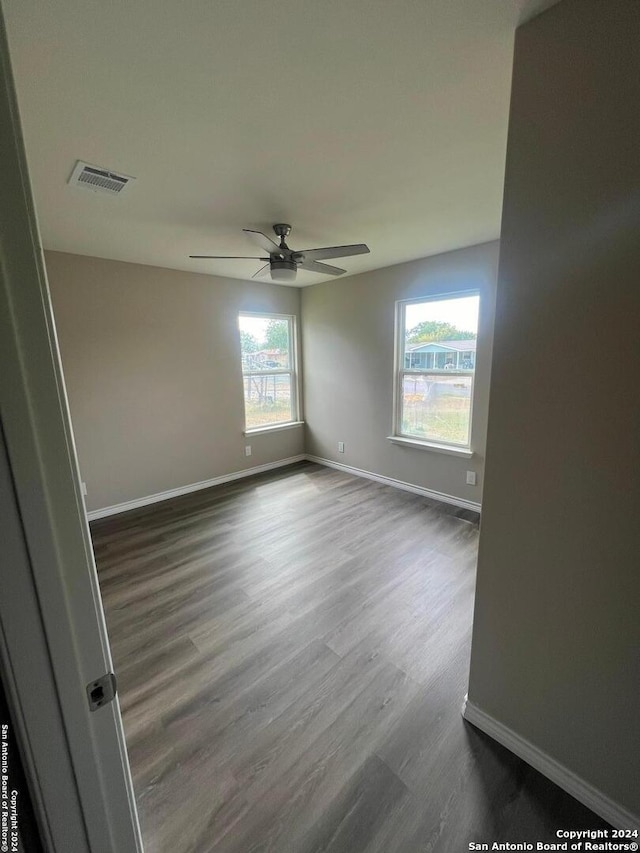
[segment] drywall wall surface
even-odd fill
[[[638,390],[640,297],[640,4],[632,0],[564,0],[517,32],[506,172],[484,496],[469,691],[468,699],[624,808],[640,816],[640,719],[638,711],[640,676],[640,490],[640,394]]]
[[[99,509],[297,455],[303,451],[303,428],[265,433],[245,439],[243,398],[237,314],[241,310],[299,314],[299,290],[270,284],[247,282],[57,252],[45,252],[45,258],[82,477],[87,485],[87,510]],[[252,445],[252,457],[245,457],[245,444]]]
[[[311,454],[479,504],[482,490],[498,243],[492,242],[305,288],[302,293],[302,307],[305,374],[306,450]],[[481,297],[471,445],[475,455],[469,459],[393,444],[386,438],[392,433],[393,409],[395,302],[399,300],[478,289]],[[478,475],[476,487],[466,485],[466,470],[475,470]],[[338,454],[338,441],[344,442],[346,452]]]

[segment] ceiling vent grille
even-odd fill
[[[83,187],[98,192],[102,192],[111,195],[121,195],[136,178],[91,165],[78,160],[68,182],[71,186]]]

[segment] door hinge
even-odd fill
[[[89,707],[90,711],[94,711],[112,701],[115,697],[117,688],[115,675],[112,673],[107,673],[100,678],[89,683],[86,688]]]

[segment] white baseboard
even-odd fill
[[[640,817],[635,816],[560,763],[505,725],[495,719],[466,698],[461,712],[465,719],[508,749],[616,828],[621,829],[633,829],[640,828]]]
[[[306,459],[310,461],[354,475],[368,479],[409,492],[462,508],[481,513],[481,504],[440,492],[381,475],[358,468],[340,463],[327,459],[307,454]]]
[[[331,460],[306,454],[300,454],[295,456],[195,483],[146,496],[88,512],[87,517],[91,521],[118,514],[190,493],[300,462],[306,460],[339,470],[343,472],[368,479],[422,496],[477,512],[481,512],[481,504],[429,489],[354,467],[335,462]]]
[[[88,520],[91,521],[136,509],[159,502],[243,478],[248,477],[306,460],[304,453],[294,456],[206,480],[128,501],[100,509],[91,511],[87,513]]]

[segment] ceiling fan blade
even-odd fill
[[[240,259],[268,261],[270,258],[258,257],[236,256],[220,256],[198,255],[190,255],[189,258],[198,259]]]
[[[345,274],[346,270],[326,264],[317,262],[312,260],[310,261],[306,260],[297,266],[301,269],[323,274],[338,275]]]
[[[263,266],[255,273],[250,277],[253,279],[260,277],[264,275],[268,272],[270,271],[270,263],[268,263]]]
[[[364,254],[370,252],[369,247],[365,244],[355,244],[351,245],[304,250],[300,253],[305,256],[305,260],[320,260]]]
[[[286,254],[280,247],[280,246],[273,241],[266,235],[261,232],[248,229],[243,229],[244,233],[246,233],[263,249],[270,254],[278,253],[283,255]]]

